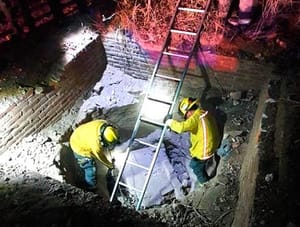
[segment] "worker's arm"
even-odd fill
[[[101,144],[95,144],[92,148],[92,152],[94,157],[97,159],[107,167],[110,169],[114,168],[113,167],[113,164],[108,160],[103,151],[103,148],[99,145]]]
[[[179,121],[172,119],[167,120],[166,124],[170,127],[170,129],[178,133],[181,133],[189,131],[193,131],[197,124],[196,118],[192,117],[190,117],[190,118],[184,121]]]

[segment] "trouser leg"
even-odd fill
[[[219,160],[218,161],[218,157],[216,154],[207,160],[206,161],[205,168],[207,175],[209,179],[213,178],[216,174],[217,172],[217,168]]]
[[[246,20],[250,20],[249,21],[252,19],[254,12],[254,11],[257,5],[257,1],[255,0],[240,0],[239,5],[239,19],[241,20],[245,20],[245,22],[249,22]]]
[[[190,166],[192,169],[194,173],[197,177],[197,178],[200,183],[204,183],[208,181],[209,179],[206,172],[205,167],[206,160],[201,160],[194,158],[193,157],[190,163]]]
[[[80,168],[84,171],[84,177],[89,189],[93,189],[96,188],[96,165],[94,160],[93,159],[81,156],[75,153],[74,154],[74,155]]]

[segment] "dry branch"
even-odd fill
[[[157,45],[162,45],[166,37],[170,21],[173,15],[177,1],[171,0],[159,1],[161,0],[124,0],[118,2],[118,4],[115,18],[112,22],[112,26],[116,26],[125,30],[129,30],[137,40],[141,40],[144,42],[153,43]],[[297,2],[293,0],[260,0],[259,3],[262,8],[262,13],[259,20],[254,27],[253,25],[250,31],[245,34],[250,38],[255,39],[259,38],[254,34],[259,34],[260,38],[262,33],[264,33],[267,27],[274,26],[276,27],[276,19],[289,12]],[[225,26],[218,8],[215,4],[212,4],[208,17],[204,24],[204,30],[211,40],[216,38],[219,34],[223,34],[225,31]],[[181,15],[178,15],[175,26],[183,30],[190,31],[194,31],[200,21],[199,14],[182,13]],[[197,8],[202,8],[207,1],[205,0],[185,0],[183,3],[184,7]],[[177,42],[193,42],[190,38],[186,38],[182,41],[179,36]],[[300,24],[300,17],[295,22]],[[97,27],[101,28],[104,26],[99,26]]]

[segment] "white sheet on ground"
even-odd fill
[[[167,156],[164,148],[161,148],[156,162],[145,194],[143,199],[142,206],[147,207],[161,204],[164,195],[170,192],[174,191],[176,199],[180,199],[184,196],[181,189],[181,185]],[[148,171],[136,166],[131,165],[127,165],[124,170],[123,177],[124,182],[129,185],[137,189],[142,190],[147,176]],[[142,148],[137,150],[131,151],[128,160],[129,161],[133,162],[146,167],[150,167],[154,154],[153,149],[147,148]],[[133,190],[130,192],[134,194]]]

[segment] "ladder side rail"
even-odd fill
[[[197,33],[195,41],[193,45],[191,53],[190,53],[186,63],[185,66],[184,70],[182,74],[181,79],[176,89],[176,91],[174,97],[173,102],[169,109],[169,113],[172,113],[173,110],[175,105],[175,101],[176,101],[179,95],[184,80],[187,73],[190,62],[193,55],[196,49],[198,42],[202,29],[204,20],[206,17],[208,8],[209,8],[211,1],[212,0],[208,0],[208,1],[205,8],[205,15],[202,17],[200,25],[198,30]],[[149,183],[152,172],[159,153],[160,148],[167,128],[167,126],[165,125],[161,134],[161,136],[156,149],[155,154],[152,160],[149,172],[148,172],[146,180],[142,190],[142,194],[140,196],[136,208],[137,211],[140,207],[146,191],[147,187]],[[175,13],[173,18],[175,21],[175,18],[176,14]],[[177,6],[176,10],[177,12],[178,8]],[[180,3],[180,1],[177,2]]]
[[[196,38],[194,44],[192,48],[193,51],[190,53],[192,54],[196,47],[198,42],[198,40],[202,31],[203,25],[208,13],[208,10],[211,4],[211,0],[207,0],[209,1],[207,2],[204,10],[204,15],[201,19],[198,31],[197,30]]]
[[[169,38],[172,33],[171,31],[177,15],[179,10],[178,9],[182,0],[178,0],[175,7],[175,13],[173,15],[169,24],[168,31],[168,33],[165,40],[162,48],[160,54],[161,52],[160,56],[160,60],[163,56],[163,53],[165,49],[168,44],[169,40]],[[160,62],[159,60],[158,62]]]
[[[142,107],[141,110],[140,109],[139,114],[132,134],[128,145],[126,151],[125,159],[123,163],[120,171],[116,180],[112,193],[110,198],[110,202],[112,202],[114,198],[116,192],[120,181],[123,174],[124,170],[126,166],[126,164],[130,154],[130,149],[135,140],[136,135],[140,124],[141,123]],[[144,100],[145,102],[145,99]]]
[[[193,45],[192,49],[185,64],[184,70],[182,74],[181,79],[177,86],[175,94],[168,112],[169,114],[173,112],[175,105],[175,103],[180,93],[180,91],[183,85],[183,82],[187,73],[189,66],[190,62],[198,44],[198,40],[200,37],[204,21],[207,15],[207,11],[210,5],[211,1],[212,0],[209,0],[206,5],[205,10],[205,15],[202,17],[199,28],[196,35],[195,41]],[[142,194],[139,199],[136,209],[137,210],[140,208],[143,198],[151,176],[154,166],[155,163],[162,143],[167,126],[165,125],[158,144],[154,157],[151,164],[150,170],[148,173],[146,181],[142,191]]]
[[[152,75],[150,80],[150,84],[149,89],[152,86],[154,79],[160,65],[162,59],[164,55],[163,53],[165,49],[168,44],[170,35],[172,34],[171,31],[171,29],[175,21],[177,13],[178,13],[178,9],[181,2],[181,0],[178,0],[178,1],[175,7],[175,13],[173,15],[169,24],[168,33],[166,37],[158,59],[153,70]]]
[[[114,198],[116,192],[120,181],[123,174],[124,170],[126,166],[126,163],[129,157],[130,152],[130,148],[133,143],[135,138],[141,121],[140,120],[142,113],[142,107],[141,110],[139,112],[134,128],[130,139],[126,151],[125,159],[123,163],[120,171],[116,180],[112,193],[110,198],[110,202],[112,202]]]
[[[172,113],[175,106],[175,101],[176,101],[178,97],[183,84],[183,82],[187,73],[190,62],[193,55],[196,49],[198,41],[199,38],[202,30],[204,20],[205,20],[209,6],[210,6],[211,0],[209,0],[206,5],[205,10],[205,14],[202,18],[200,24],[192,49],[191,53],[190,53],[186,63],[185,66],[184,70],[182,74],[181,79],[176,89],[172,105],[170,106],[169,113]],[[152,160],[149,172],[148,172],[146,180],[142,190],[142,193],[137,204],[136,209],[137,210],[140,208],[142,201],[149,183],[152,172],[159,153],[160,148],[167,128],[167,126],[165,125],[161,134],[161,136],[155,152],[155,154]],[[176,14],[175,13],[173,18],[175,21],[175,18]],[[175,9],[178,10],[178,7]]]
[[[195,41],[192,47],[192,51],[190,52],[188,62],[187,60],[186,67],[188,68],[192,57],[195,51],[197,46],[198,46],[198,42],[200,42],[200,40],[199,40],[203,27],[204,22],[207,16],[207,13],[209,8],[211,4],[211,0],[207,0],[209,1],[207,2],[204,10],[204,15],[201,19],[200,23],[199,28],[197,31],[196,38],[195,36]]]
[[[207,0],[209,1],[206,3],[204,15],[201,19],[200,23],[199,28],[195,37],[195,42],[193,43],[192,50],[189,54],[188,60],[187,61],[185,65],[185,69],[182,76],[182,81],[185,77],[185,73],[186,74],[189,67],[190,62],[193,56],[194,55],[197,48],[196,48],[199,44],[197,43],[201,41],[199,39],[202,31],[204,22],[207,16],[207,12],[210,6],[211,2],[211,0]]]
[[[206,5],[205,10],[205,15],[202,17],[200,25],[190,54],[185,65],[185,68],[182,74],[181,79],[176,89],[172,104],[169,109],[168,113],[172,113],[175,106],[175,102],[178,97],[183,84],[184,79],[188,70],[189,65],[192,57],[195,51],[199,37],[203,27],[203,23],[207,15],[207,11],[210,5],[211,0],[209,0]],[[168,44],[171,33],[171,29],[174,23],[178,10],[181,0],[178,0],[176,6],[176,10],[171,20],[168,34],[163,45],[163,47],[160,53],[159,59],[158,59],[153,71],[150,81],[149,87],[145,97],[142,104],[143,107],[145,100],[149,97],[149,92],[153,84],[155,76],[157,72],[161,62],[163,56],[163,52]],[[128,146],[127,151],[126,157],[121,170],[117,178],[110,200],[111,202],[113,199],[115,194],[125,167],[127,161],[129,156],[130,147],[133,142],[140,124],[140,120],[142,113],[142,109],[141,107],[134,129]],[[158,145],[156,149],[155,155],[151,163],[150,169],[147,175],[146,181],[143,188],[142,193],[139,199],[136,209],[138,210],[141,204],[147,187],[157,158],[164,135],[166,131],[166,125],[165,125],[162,132]]]
[[[147,89],[146,95],[143,100],[142,105],[143,106],[145,102],[149,95],[150,90],[154,82],[155,76],[157,72],[161,62],[163,55],[164,57],[163,52],[166,47],[167,46],[169,37],[171,33],[171,29],[174,23],[176,16],[177,15],[179,6],[181,2],[181,0],[178,0],[177,4],[176,5],[175,12],[170,22],[169,27],[169,31],[167,36],[164,42],[163,47],[161,51],[158,59],[152,73],[148,88]],[[130,142],[128,146],[130,146],[133,142],[136,135],[136,132],[139,126],[139,119],[141,118],[142,112],[142,108],[141,108],[134,128],[133,133],[131,137]]]
[[[171,32],[172,31],[170,31],[175,20],[181,0],[178,0],[177,4],[176,5],[176,10],[170,22],[168,35],[167,36],[164,42],[163,47],[160,53],[160,55],[157,61],[152,74],[147,91],[146,95],[142,103],[141,108],[138,115],[137,120],[134,127],[133,132],[130,139],[127,150],[126,151],[126,155],[125,160],[119,173],[114,186],[110,199],[110,202],[112,202],[116,193],[120,180],[125,168],[129,155],[130,151],[130,147],[134,141],[134,139],[137,133],[138,129],[140,125],[140,120],[142,113],[142,108],[147,98],[148,98],[149,92],[154,82],[154,79],[157,72],[163,56],[163,52],[166,47],[168,43]]]
[[[146,94],[143,100],[141,107],[143,107],[143,106],[145,102],[148,98],[150,90],[154,82],[155,76],[157,72],[160,65],[161,61],[163,57],[163,52],[166,47],[167,46],[169,37],[171,33],[170,31],[175,20],[177,12],[178,12],[178,8],[181,2],[181,0],[178,0],[176,7],[176,12],[173,16],[170,22],[168,35],[167,36],[164,42],[163,47],[160,53],[159,57],[153,70],[153,72],[150,79]],[[139,121],[140,117],[141,119],[142,112],[142,108],[141,108],[138,115],[136,123],[134,128],[133,133],[131,137],[129,145],[130,147],[133,142],[136,135],[137,130],[140,124]]]
[[[116,180],[112,193],[110,198],[110,202],[112,202],[114,198],[116,192],[120,181],[123,174],[124,170],[126,166],[126,163],[129,157],[130,152],[130,148],[133,143],[139,127],[141,121],[140,120],[142,113],[142,107],[141,110],[139,112],[131,137],[129,141],[129,143],[127,147],[126,152],[125,159],[123,163],[120,171]]]
[[[196,47],[197,47],[201,32],[202,32],[203,24],[206,18],[208,9],[209,9],[211,2],[211,0],[207,0],[209,1],[206,3],[204,16],[202,18],[200,23],[199,28],[195,37],[195,41],[192,47],[192,51],[191,51],[187,60],[185,64],[184,70],[182,74],[181,79],[177,86],[173,101],[173,103],[170,108],[169,113],[170,114],[173,112],[175,105],[177,99],[180,93],[180,91],[183,85],[183,82],[187,73],[192,57],[195,53]]]
[[[140,207],[145,194],[147,188],[150,180],[150,178],[152,174],[156,160],[157,160],[161,145],[163,141],[164,135],[167,129],[167,126],[165,125],[162,131],[160,139],[157,145],[157,147],[155,151],[154,157],[152,159],[149,170],[147,174],[147,175],[142,191],[137,204],[136,206],[136,210],[139,210]]]
[[[194,44],[191,52],[188,57],[184,67],[184,71],[183,71],[176,89],[175,92],[174,96],[172,100],[172,104],[169,109],[168,114],[172,114],[175,107],[176,102],[179,95],[182,87],[183,85],[184,80],[187,73],[190,62],[194,52],[194,49],[196,45]],[[196,44],[196,41],[195,42]]]
[[[177,86],[173,100],[172,99],[173,103],[170,107],[168,114],[170,114],[173,112],[175,105],[177,99],[180,93],[180,91],[183,85],[183,82],[187,73],[189,66],[191,60],[193,55],[195,54],[196,47],[197,47],[200,36],[203,26],[203,24],[206,18],[208,9],[209,9],[211,2],[211,0],[208,0],[208,1],[206,4],[204,11],[204,15],[201,20],[200,23],[199,28],[197,32],[195,37],[195,41],[192,47],[192,48],[191,52],[190,52],[185,65],[184,70],[180,79],[180,81]]]
[[[121,177],[123,174],[126,164],[127,161],[129,156],[130,151],[130,147],[128,147],[127,146],[125,159],[123,163],[120,171],[118,175],[115,183],[114,186],[112,193],[110,197],[110,202],[112,202],[114,198],[117,191],[118,186],[121,179]]]
[[[160,55],[157,61],[153,71],[148,89],[142,105],[143,106],[145,101],[148,97],[149,96],[149,92],[153,84],[154,80],[162,59],[164,55],[163,53],[167,46],[169,42],[169,39],[172,33],[171,30],[175,21],[176,17],[178,13],[178,9],[180,5],[181,1],[182,0],[178,0],[175,7],[175,11],[169,24],[168,33],[164,42],[163,46],[161,50]],[[147,186],[149,182],[150,177],[152,173],[155,162],[157,158],[158,152],[155,153],[156,158],[153,158],[147,177],[142,194],[139,199],[139,201],[137,205],[136,210],[138,210],[140,206],[144,196]],[[156,151],[159,151],[160,147],[160,143],[158,143],[158,145],[156,149]],[[142,111],[142,108],[141,108],[138,120],[140,119]],[[164,126],[162,133],[163,136],[165,129],[166,131],[166,126]],[[160,139],[162,142],[163,137],[162,135]],[[172,103],[171,107],[175,104],[173,103]],[[170,113],[170,108],[169,111]]]

